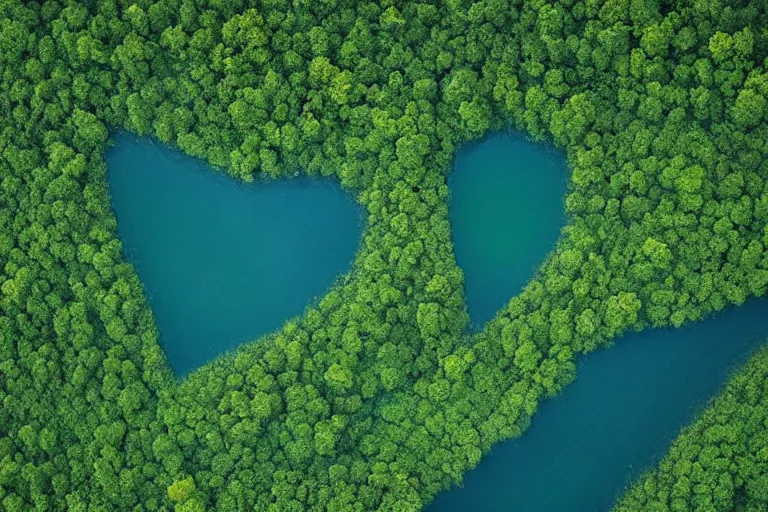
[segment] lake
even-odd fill
[[[115,145],[106,154],[112,203],[126,254],[140,276],[158,324],[162,346],[176,375],[181,377],[224,352],[280,328],[288,318],[301,314],[311,302],[330,288],[338,276],[349,270],[360,240],[363,226],[363,210],[334,180],[302,178],[246,184],[211,168],[208,164],[148,138],[120,132],[113,137]]]
[[[662,457],[681,428],[686,425],[768,335],[768,301],[755,300],[679,330],[652,330],[624,335],[613,346],[579,359],[577,379],[557,398],[543,402],[524,436],[497,444],[465,478],[464,486],[441,494],[426,510],[430,512],[498,511],[531,512],[585,512],[609,510],[622,490]],[[457,260],[465,274],[468,308],[475,328],[487,320],[523,287],[554,245],[561,224],[566,165],[562,156],[545,147],[531,144],[519,136],[509,134],[492,137],[459,152],[449,183],[451,187],[451,217]]]
[[[207,164],[146,138],[118,132],[107,155],[112,201],[127,256],[137,269],[158,322],[163,347],[176,374],[182,376],[224,352],[281,327],[285,320],[299,314],[349,269],[360,240],[364,215],[357,203],[332,180],[302,178],[245,184],[211,169]],[[464,486],[439,495],[428,511],[605,511],[637,476],[660,459],[677,433],[722,385],[733,370],[768,336],[768,302],[755,300],[679,330],[653,330],[621,336],[612,347],[579,359],[578,379],[557,398],[543,403],[523,437],[499,443],[465,478]],[[513,134],[499,134],[460,150],[448,181],[451,188],[451,217],[457,261],[464,270],[469,311],[475,328],[482,325],[521,290],[554,245],[563,221],[562,200],[566,185],[566,167],[563,155]]]
[[[472,329],[476,330],[493,317],[511,298],[519,293],[554,246],[561,228],[565,225],[564,200],[568,173],[564,155],[550,147],[533,143],[516,133],[500,133],[463,147],[458,153],[448,179],[451,194],[449,215],[452,226],[456,260],[465,273],[465,290]]]

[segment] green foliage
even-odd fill
[[[523,434],[543,397],[554,396],[575,377],[575,357],[603,346],[626,330],[683,324],[765,292],[768,282],[767,122],[766,8],[763,2],[676,3],[648,1],[466,2],[279,2],[161,0],[80,2],[0,0],[0,508],[11,510],[416,510],[462,477],[496,441]],[[334,177],[356,194],[369,213],[366,232],[352,272],[317,304],[275,333],[221,357],[177,383],[167,368],[152,315],[135,272],[123,257],[105,179],[104,151],[114,128],[149,134],[248,182],[258,175],[287,179],[297,172]],[[458,145],[494,130],[512,128],[561,147],[568,156],[572,179],[565,202],[569,221],[557,246],[525,289],[476,335],[467,336],[462,273],[455,263],[448,220],[446,175]],[[758,471],[744,490],[752,501],[763,499],[766,478]],[[727,510],[730,503],[724,481],[714,509]]]
[[[196,486],[192,477],[186,477],[186,478],[174,481],[168,488],[168,496],[172,502],[183,502],[187,501],[195,490]]]

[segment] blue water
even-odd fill
[[[730,309],[704,321],[676,330],[652,330],[625,335],[611,348],[596,352],[580,360],[577,380],[557,398],[542,404],[529,429],[521,438],[505,441],[494,447],[475,469],[466,474],[464,486],[441,494],[427,510],[431,512],[458,511],[573,512],[608,511],[618,495],[646,469],[658,462],[679,432],[720,388],[730,375],[768,336],[768,301],[754,300],[740,307]]]
[[[450,215],[457,263],[464,271],[467,303],[472,326],[477,328],[492,318],[511,298],[519,293],[554,246],[561,228],[565,223],[563,202],[567,181],[567,168],[564,155],[550,148],[527,141],[522,135],[511,133],[500,133],[461,149],[457,154],[453,170],[448,176],[448,184],[451,190]]]
[[[208,168],[204,163],[151,141],[120,132],[107,156],[113,203],[126,253],[139,271],[161,331],[161,342],[177,375],[182,376],[225,351],[279,328],[285,320],[299,313],[348,269],[360,240],[363,211],[333,181],[301,179],[245,185]],[[647,331],[624,336],[612,347],[580,359],[578,379],[557,398],[543,403],[529,430],[521,438],[500,443],[466,476],[464,486],[438,496],[429,511],[607,511],[622,490],[666,452],[670,441],[768,334],[768,302],[756,300],[684,329]],[[552,248],[563,222],[562,205],[566,174],[563,156],[510,134],[497,135],[461,150],[448,180],[452,190],[451,217],[457,260],[465,272],[468,309],[475,325],[481,325],[523,287]]]
[[[578,379],[557,398],[542,404],[528,431],[521,438],[500,443],[465,478],[464,487],[441,494],[427,510],[434,512],[452,511],[581,512],[609,510],[618,494],[644,470],[658,461],[680,429],[715,394],[733,370],[768,336],[768,302],[754,301],[680,330],[656,330],[626,335],[612,347],[580,359]],[[566,186],[566,166],[564,156],[541,145],[535,145],[514,134],[499,134],[460,150],[448,180],[451,191],[451,217],[457,262],[465,273],[467,304],[474,327],[482,325],[523,288],[553,246],[564,222],[562,201]]]
[[[304,178],[244,184],[210,168],[206,163],[148,139],[120,132],[114,137],[115,147],[107,152],[108,176],[119,233],[129,260],[134,264],[146,290],[161,333],[161,343],[174,372],[180,377],[224,352],[281,327],[286,320],[301,313],[309,303],[329,289],[337,277],[349,269],[362,234],[362,209],[335,181]]]

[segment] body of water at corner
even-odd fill
[[[564,202],[568,173],[564,154],[545,145],[532,143],[516,133],[499,133],[462,148],[457,154],[452,172],[448,176],[448,184],[451,191],[450,213],[456,261],[465,273],[465,290],[472,327],[476,329],[489,320],[514,296],[520,292],[552,249],[566,220],[564,214]]]
[[[730,376],[768,336],[768,300],[754,300],[742,306],[729,309],[709,319],[678,329],[651,330],[628,334],[618,339],[615,346],[588,355],[579,362],[577,379],[559,397],[542,403],[528,431],[520,438],[505,441],[495,446],[476,468],[465,475],[464,486],[441,494],[427,510],[431,512],[465,511],[564,512],[602,512],[610,510],[618,496],[645,470],[656,464],[667,451],[671,442],[719,390]]]
[[[155,141],[121,132],[114,137],[115,147],[107,151],[108,177],[118,229],[127,256],[137,269],[160,329],[162,346],[176,375],[182,376],[224,352],[281,327],[286,320],[300,313],[317,297],[326,292],[338,276],[349,270],[361,237],[364,214],[353,198],[332,180],[301,178],[270,182],[243,183],[210,168],[207,164]]]

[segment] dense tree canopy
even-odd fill
[[[768,285],[768,119],[768,38],[765,1],[557,0],[294,1],[198,0],[0,0],[0,480],[0,509],[46,510],[416,510],[463,476],[495,442],[523,433],[543,398],[556,395],[574,376],[576,356],[604,346],[624,331],[655,326],[678,326],[765,292]],[[119,128],[153,136],[246,181],[260,176],[331,175],[356,194],[368,213],[367,229],[352,271],[317,304],[270,336],[225,355],[178,383],[169,371],[140,281],[122,253],[104,174],[109,131]],[[455,264],[448,220],[446,174],[458,145],[494,130],[512,128],[565,149],[572,173],[565,205],[570,220],[553,252],[527,286],[477,335],[467,336],[462,272]]]

